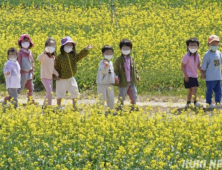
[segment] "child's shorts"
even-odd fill
[[[196,78],[189,77],[189,81],[187,83],[184,78],[184,85],[186,89],[188,89],[194,87],[199,87],[198,79]]]
[[[56,81],[56,91],[57,99],[60,99],[65,97],[66,93],[66,92],[70,93],[70,98],[73,99],[78,97],[78,95],[80,95],[78,88],[77,82],[76,81],[74,77],[72,77],[68,79],[61,79]]]

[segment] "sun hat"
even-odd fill
[[[63,46],[68,43],[73,43],[75,45],[77,44],[73,41],[71,37],[67,36],[63,38],[62,38],[61,42],[62,46]]]
[[[18,45],[21,45],[21,41],[25,39],[23,38],[28,38],[32,48],[34,45],[29,35],[28,34],[24,34],[22,35],[21,35],[19,40],[18,41]]]

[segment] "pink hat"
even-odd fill
[[[25,38],[28,38],[32,48],[34,45],[29,35],[28,34],[24,34],[22,35],[21,35],[19,40],[18,41],[18,45],[21,45],[21,41]]]
[[[214,41],[218,41],[219,42],[220,41],[218,36],[216,35],[210,35],[208,39],[208,43],[210,43]]]
[[[71,37],[67,36],[65,37],[61,40],[62,46],[63,46],[68,43],[73,43],[75,46],[76,44],[72,39]]]

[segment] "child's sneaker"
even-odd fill
[[[122,105],[121,105],[117,107],[116,110],[117,111],[122,111],[123,107]]]
[[[211,109],[213,109],[217,107],[212,104],[211,104],[207,107]]]
[[[197,102],[193,105],[196,107],[200,107],[201,106],[199,102]]]
[[[187,103],[185,107],[185,108],[189,108],[191,105],[191,103]]]
[[[139,111],[139,108],[133,105],[132,104],[130,112],[131,111]]]
[[[221,103],[217,103],[216,106],[218,108],[222,108],[222,104]]]

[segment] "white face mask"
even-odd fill
[[[217,50],[219,46],[210,46],[210,48],[212,51],[216,51]]]
[[[197,50],[197,48],[189,48],[189,50],[191,53],[195,53]]]
[[[108,60],[112,59],[113,55],[104,55],[104,58]]]
[[[22,47],[25,48],[29,48],[30,44],[30,42],[22,42]]]
[[[70,53],[73,49],[73,46],[64,46],[64,50],[66,53]]]
[[[10,55],[9,60],[15,62],[17,61],[17,57],[15,56],[11,56]]]
[[[55,53],[55,47],[53,46],[47,46],[45,49],[46,52],[52,54],[54,51]]]
[[[121,50],[122,54],[125,55],[129,55],[131,51],[132,50]]]

